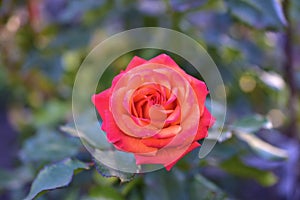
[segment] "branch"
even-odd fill
[[[284,0],[283,3],[283,10],[287,21],[287,25],[284,36],[284,44],[285,62],[283,66],[284,70],[285,78],[290,91],[290,95],[288,103],[288,112],[290,119],[290,121],[287,130],[287,135],[291,137],[296,138],[297,136],[297,91],[295,79],[294,74],[295,74],[294,70],[293,61],[293,34],[292,23],[289,14],[290,4],[290,0]]]

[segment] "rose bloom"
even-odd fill
[[[187,74],[166,54],[162,54],[148,61],[138,57],[134,57],[128,65],[125,71],[123,71],[113,79],[111,88],[93,96],[92,100],[103,121],[102,128],[106,133],[109,142],[113,144],[115,148],[121,151],[133,153],[135,157],[137,165],[144,164],[163,164],[167,170],[171,169],[173,165],[185,155],[201,145],[197,142],[206,137],[208,133],[208,128],[212,126],[215,120],[205,106],[205,101],[208,91],[205,83]]]

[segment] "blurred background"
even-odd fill
[[[90,169],[75,173],[69,186],[41,193],[36,199],[150,199],[272,199],[295,200],[300,199],[300,178],[299,132],[300,119],[299,108],[300,66],[300,0],[139,0],[135,1],[123,0],[0,0],[0,196],[0,200],[23,199],[28,194],[32,183],[40,170],[47,166],[67,158],[73,158],[89,164]],[[224,80],[228,103],[225,124],[222,137],[218,139],[218,143],[208,157],[200,160],[197,157],[198,149],[182,159],[170,173],[163,169],[152,173],[137,175],[129,183],[121,183],[117,177],[104,178],[96,170],[89,154],[66,125],[72,123],[72,111],[71,104],[72,88],[76,73],[83,59],[98,42],[116,33],[133,28],[150,26],[170,28],[188,35],[204,46],[216,63]],[[124,68],[135,54],[149,60],[163,51],[149,50],[131,52],[117,59],[105,73],[99,85],[99,91],[110,86],[112,78]],[[193,70],[188,72],[187,63],[177,55],[169,54],[191,75],[200,78]],[[217,124],[212,131],[219,129]]]

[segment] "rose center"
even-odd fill
[[[165,123],[167,120],[175,111],[178,105],[177,98],[169,89],[162,85],[152,83],[154,84],[148,84],[140,87],[135,90],[131,97],[130,104],[130,113],[135,122],[139,125],[143,126],[147,125],[154,119],[158,119],[163,120],[164,126],[165,127],[171,123]],[[177,114],[176,118],[180,118],[180,115],[181,114]],[[175,120],[179,122],[180,119]],[[152,111],[155,110],[155,112]]]

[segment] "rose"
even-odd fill
[[[109,142],[113,144],[116,149],[134,154],[136,159],[136,164],[163,164],[167,170],[170,170],[175,163],[185,155],[194,149],[200,146],[198,140],[205,138],[208,132],[208,128],[213,125],[214,119],[205,106],[205,100],[208,93],[205,83],[187,74],[167,55],[162,54],[148,61],[138,57],[134,57],[128,65],[125,71],[123,71],[113,79],[111,88],[93,96],[92,100],[103,121],[102,128],[106,133]]]

